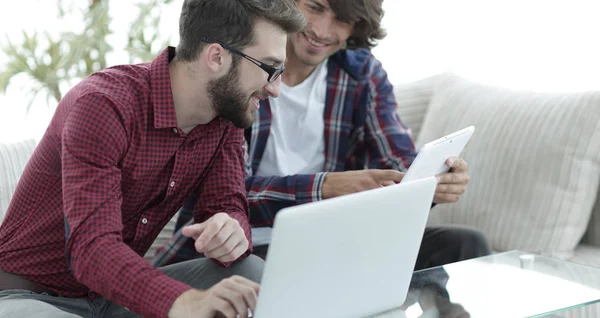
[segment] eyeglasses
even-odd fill
[[[235,54],[236,54],[246,59],[256,65],[268,74],[268,79],[266,80],[270,83],[276,81],[283,72],[285,68],[285,63],[278,67],[274,67],[266,64],[233,48],[215,39],[203,37],[202,36],[201,41],[208,43],[215,43],[219,44],[224,48]]]

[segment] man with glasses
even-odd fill
[[[253,227],[270,227],[278,211],[283,208],[389,185],[399,182],[417,154],[407,128],[403,125],[397,115],[393,89],[381,64],[369,51],[385,34],[380,25],[383,13],[381,0],[297,0],[298,5],[308,21],[308,26],[288,39],[286,69],[282,76],[280,97],[261,101],[261,108],[252,128],[246,130],[245,136],[248,146],[246,189],[251,211],[250,221]],[[479,231],[456,227],[426,228],[416,266],[416,270],[489,254],[490,250],[485,238]],[[456,202],[465,190],[468,182],[467,165],[461,158],[450,158],[447,163],[451,171],[441,176],[434,200],[436,204]],[[186,240],[186,232],[177,231],[171,240],[158,251],[153,263],[157,265],[175,263],[199,256],[191,240]],[[176,228],[190,222],[190,208],[196,199],[191,197],[180,212]],[[255,248],[255,252],[265,258],[266,248]],[[398,206],[398,213],[402,213],[402,206]]]
[[[215,317],[247,317],[248,309],[254,310],[263,261],[251,254],[251,237],[244,183],[244,129],[253,123],[260,100],[279,95],[279,77],[284,67],[287,36],[302,29],[306,22],[294,2],[289,0],[185,0],[180,17],[180,42],[177,48],[168,47],[150,63],[115,66],[91,75],[72,88],[59,103],[54,117],[23,173],[0,230],[0,317]],[[196,238],[196,248],[211,258],[195,260],[157,269],[142,258],[158,234],[191,194],[199,198],[192,215],[197,223],[185,229],[185,234]]]
[[[232,53],[236,54],[246,59],[252,63],[256,65],[268,74],[267,81],[271,83],[275,82],[280,76],[283,72],[285,68],[285,63],[277,58],[269,57],[264,60],[275,65],[281,65],[277,67],[271,66],[256,59],[239,51],[224,43],[215,39],[205,37],[201,37],[201,41],[208,43],[218,43],[224,48],[228,50]]]

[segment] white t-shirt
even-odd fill
[[[284,176],[298,174],[312,174],[322,171],[325,159],[324,148],[324,113],[326,93],[326,87],[327,63],[323,62],[301,83],[291,88],[281,82],[279,98],[268,98],[272,114],[270,132],[265,151],[256,173],[257,176]]]

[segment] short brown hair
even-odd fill
[[[354,28],[351,36],[347,41],[347,48],[352,49],[365,48],[370,49],[376,46],[376,41],[382,39],[386,36],[386,32],[381,26],[381,22],[384,12],[382,6],[383,0],[329,0],[330,7],[339,20],[347,22],[354,22]]]
[[[306,21],[303,15],[299,10],[295,1],[291,0],[184,0],[179,22],[180,43],[177,48],[176,59],[184,61],[194,61],[207,43],[202,42],[201,38],[212,38],[229,45],[237,50],[241,50],[254,42],[255,36],[253,32],[255,20],[261,18],[276,25],[289,34],[299,32],[305,27]]]

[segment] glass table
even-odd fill
[[[453,317],[457,318],[530,317],[552,317],[557,313],[592,304],[600,301],[600,269],[577,264],[549,257],[530,254],[518,251],[512,251],[414,272],[410,288],[405,304],[401,307],[369,318],[436,318]],[[593,316],[600,317],[600,312]]]

